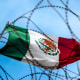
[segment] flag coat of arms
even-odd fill
[[[20,27],[7,24],[5,28],[5,32],[6,30],[8,34],[9,34],[7,43],[6,44],[3,48],[0,49],[0,54],[13,58],[17,60],[31,64],[45,68],[50,69],[57,69],[74,62],[80,59],[80,44],[74,39],[70,39],[66,38],[58,37],[51,35],[43,34],[32,30],[25,29]],[[47,37],[45,36],[47,35]]]

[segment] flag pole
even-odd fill
[[[0,40],[2,36],[5,30],[4,29],[0,35]]]
[[[2,36],[5,30],[4,29],[0,35],[0,40]],[[6,23],[9,24],[9,21]]]

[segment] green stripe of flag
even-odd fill
[[[5,32],[6,30],[9,34],[8,42],[7,42],[6,46],[1,49],[0,52],[3,56],[4,55],[14,58],[18,60],[21,60],[23,58],[27,51],[29,47],[30,42],[30,38],[28,30],[20,27],[7,24],[5,28]]]

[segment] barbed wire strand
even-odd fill
[[[68,11],[72,13],[74,15],[79,19],[80,18],[79,15],[78,15],[68,8],[68,0],[66,2],[66,4],[64,4],[64,2],[61,0],[59,0],[63,2],[62,3],[65,5],[65,8],[60,6],[55,6],[51,4],[49,7],[49,5],[45,6],[37,7],[45,0],[40,0],[39,3],[34,7],[36,8],[32,8],[34,9],[26,13],[19,17],[10,24],[15,24],[16,21],[23,18],[27,18],[28,19],[27,24],[27,29],[29,25],[29,23],[31,20],[31,18],[33,14],[35,11],[36,10],[41,8],[50,7],[54,8],[55,7],[60,8],[65,10],[65,15],[66,21],[63,17],[63,19],[66,23],[68,28],[73,36],[79,40],[77,41],[80,41],[78,37],[76,36],[72,30],[69,25],[68,18]],[[33,78],[35,74],[35,79],[37,80],[36,76],[38,75],[36,74],[41,74],[41,76],[39,78],[40,80],[42,75],[47,75],[48,79],[49,80],[53,80],[53,78],[51,76],[55,74],[51,71],[52,72],[48,71],[49,74],[45,73],[46,70],[47,72],[46,68],[43,72],[42,70],[42,73],[37,73],[35,68],[34,66],[34,71],[35,73],[32,72],[32,69],[30,63],[29,65],[31,73],[31,74],[24,76],[18,80],[21,80],[28,77],[28,76],[32,76],[32,78]],[[66,70],[70,71],[70,70],[69,70],[66,68],[64,69],[65,75],[66,80],[69,78],[73,79],[73,78],[69,76],[70,77],[67,76],[68,74]],[[58,78],[62,80],[65,80],[58,76],[62,76],[60,74],[56,73],[55,77],[56,77],[55,80],[56,80],[56,78]],[[45,33],[37,26],[36,26],[40,32],[44,33],[42,34],[49,38],[51,40],[47,35],[45,35]],[[28,17],[23,16],[29,13],[31,12],[30,16]],[[6,76],[7,80],[8,80],[7,74],[10,78],[11,76],[6,72],[7,75]],[[36,61],[35,61],[38,65],[44,67],[41,65]],[[32,61],[28,60],[26,56],[25,55],[27,61],[30,62]],[[30,54],[34,57],[31,52],[30,50]],[[6,43],[4,41],[0,41],[1,42]],[[72,73],[76,73],[72,71],[71,71]],[[36,64],[34,62],[31,63]],[[47,0],[48,2],[50,1],[48,0]],[[79,66],[78,63],[77,66]],[[1,69],[3,68],[1,67],[0,67]],[[13,77],[12,80],[14,80]],[[22,51],[21,53],[23,54]],[[79,72],[79,67],[78,70]],[[5,38],[4,36],[3,38]],[[62,17],[62,16],[61,15],[61,17]],[[17,35],[18,35],[18,34],[17,33]],[[17,48],[17,47],[16,46],[16,48]],[[19,50],[19,49],[18,48],[18,50]],[[3,69],[3,71],[4,71],[4,70]]]

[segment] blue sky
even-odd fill
[[[35,10],[35,11],[32,16],[31,19],[32,20],[47,34],[49,34],[62,37],[68,38],[72,38],[72,37],[66,25],[62,19],[60,17],[52,8],[46,7],[47,8],[43,8]],[[33,9],[40,0],[34,0],[36,1],[32,0],[0,0],[0,11],[1,9],[0,14],[0,34],[1,32],[4,28],[8,20],[10,23],[20,16],[29,11]],[[0,55],[0,65],[15,79],[13,80],[17,80],[26,75],[30,74],[31,72],[29,65],[29,64],[17,61],[13,59],[6,57],[2,55]],[[80,40],[80,22],[78,18],[74,15],[72,13],[68,12],[68,18],[70,26],[73,31],[78,37]],[[69,0],[69,8],[78,15],[80,15],[80,0]],[[79,73],[77,69],[77,66],[76,61],[75,63],[68,65],[67,68],[72,71],[76,73],[77,74],[74,74],[69,71],[68,70],[68,74],[70,74],[70,76],[75,76]],[[26,24],[27,20],[28,19],[21,19],[15,23],[15,25],[20,26],[26,28],[27,22]],[[64,7],[64,5],[59,1],[61,0],[55,0],[57,1],[51,0],[50,0],[53,5],[61,6]],[[62,15],[64,18],[65,20],[65,11],[64,9],[60,9],[56,8]],[[65,76],[64,72],[61,68],[60,70],[52,70],[54,71],[52,72],[57,73],[57,71],[58,71],[59,75],[60,74]],[[42,6],[49,5],[47,1],[48,0],[44,0],[41,4],[40,6]],[[32,29],[37,30],[34,25],[30,22],[29,27],[29,29]],[[0,68],[0,74],[4,79],[5,80],[5,76],[2,70]],[[44,79],[48,80],[47,76],[43,75],[43,77],[39,80],[44,80]],[[37,72],[41,72],[41,70],[40,69],[36,67]],[[32,78],[29,76],[28,78],[22,79],[24,80],[28,79],[28,80]],[[34,71],[34,66],[31,66],[33,73]],[[0,47],[3,47],[4,45],[0,43]],[[29,12],[26,16],[28,17],[30,13]],[[66,0],[63,0],[64,3],[66,3]],[[57,78],[56,80],[62,80],[58,78]],[[37,75],[38,78],[41,75]],[[7,33],[6,35],[3,35],[7,37]],[[72,80],[76,80],[77,76],[75,79]],[[54,79],[55,79],[54,75],[53,78]],[[3,40],[2,38],[0,41]],[[79,60],[78,63],[80,63]],[[11,80],[10,77],[9,80]],[[44,70],[43,68],[42,70]],[[33,79],[35,80],[35,78]],[[63,79],[65,79],[64,77]]]

